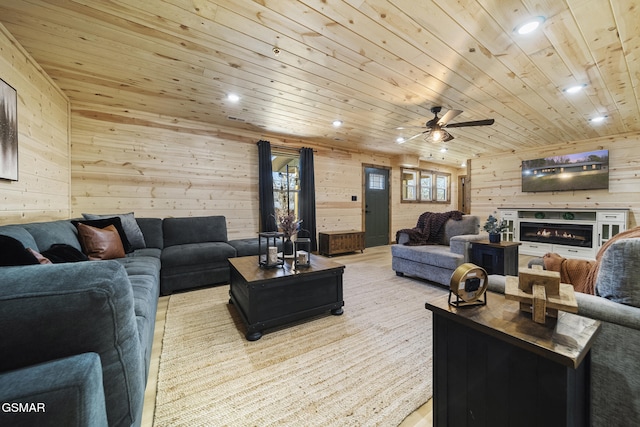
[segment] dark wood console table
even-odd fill
[[[545,326],[533,322],[529,313],[520,312],[518,302],[505,299],[503,295],[487,292],[487,305],[457,308],[449,305],[447,295],[426,302],[426,309],[433,311],[434,341],[434,401],[433,406],[434,426],[516,426],[520,427],[589,426],[590,349],[600,325],[599,321],[560,311],[558,319],[547,318]]]

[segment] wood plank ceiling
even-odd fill
[[[640,6],[636,0],[262,0],[74,0],[0,0],[0,21],[71,98],[72,107],[88,103],[144,111],[223,126],[259,131],[262,135],[294,136],[337,147],[348,146],[387,153],[415,153],[452,166],[485,153],[506,152],[596,137],[640,132]],[[451,123],[494,118],[494,126],[449,129],[455,139],[446,143],[427,143],[422,136],[400,145],[395,138],[415,135],[420,129],[396,130],[401,126],[422,126],[433,117],[431,106],[463,110]],[[512,30],[532,15],[546,18],[539,31],[525,37]],[[575,84],[587,85],[577,94],[563,93],[563,89]],[[598,126],[588,120],[601,114],[608,117]],[[241,97],[235,104],[225,98],[232,92]],[[343,120],[341,128],[331,126],[335,119]]]

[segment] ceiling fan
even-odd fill
[[[401,142],[402,143],[407,142],[420,136],[425,135],[427,140],[431,142],[446,142],[455,138],[444,128],[480,126],[492,125],[495,120],[491,119],[454,123],[451,124],[448,122],[463,112],[460,110],[450,110],[440,118],[438,115],[441,111],[443,107],[437,106],[431,108],[430,112],[434,113],[434,118],[426,122],[425,127],[418,127],[421,129],[425,129],[425,130]],[[413,128],[417,127],[399,127],[395,129],[401,130]]]

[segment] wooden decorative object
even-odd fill
[[[544,324],[547,317],[558,318],[558,310],[574,313],[578,313],[578,309],[573,286],[569,284],[560,283],[560,273],[538,269],[525,269],[519,273],[519,277],[511,276],[506,276],[505,291],[505,298],[520,302],[520,310],[532,313],[533,322]]]
[[[352,231],[329,231],[319,233],[319,239],[318,243],[319,247],[319,254],[326,256],[330,256],[343,253],[358,251],[363,252],[365,245],[365,239],[364,232],[351,230]]]

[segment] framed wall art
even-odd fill
[[[17,112],[17,91],[0,78],[0,179],[18,181],[18,135]]]

